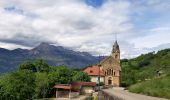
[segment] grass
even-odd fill
[[[139,83],[133,85],[128,88],[129,91],[131,92],[143,94],[151,96],[166,98],[170,99],[170,74],[169,76],[165,76],[160,78],[148,81],[146,81]]]

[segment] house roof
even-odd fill
[[[86,73],[90,76],[98,76],[99,75],[99,71],[100,72],[100,76],[104,76],[104,73],[102,69],[99,70],[99,67],[97,66],[92,66],[85,68],[83,71]]]
[[[69,90],[71,89],[71,85],[67,84],[57,84],[59,85],[55,85],[54,88],[62,89]]]
[[[54,86],[54,88],[68,90],[78,90],[83,86],[94,86],[92,87],[96,86],[96,82],[73,82],[70,84],[58,84]]]
[[[70,84],[73,86],[79,86],[77,85],[84,86],[96,86],[96,82],[74,82]]]

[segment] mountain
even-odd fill
[[[55,66],[64,65],[73,68],[81,68],[89,65],[94,64],[98,62],[98,57],[93,56],[90,54],[86,52],[81,52],[75,51],[65,48],[61,46],[57,46],[51,45],[47,43],[41,43],[40,45],[30,50],[25,49],[21,49],[9,50],[2,48],[0,48],[0,73],[12,71],[17,69],[18,65],[23,62],[28,60],[32,60],[40,58],[45,60],[50,66]]]

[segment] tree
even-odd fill
[[[91,79],[90,78],[87,74],[87,73],[82,72],[80,71],[76,71],[72,78],[73,81],[81,81],[90,82]]]
[[[51,84],[52,82],[54,86],[56,83],[64,84],[67,84],[71,82],[72,80],[72,72],[73,74],[72,70],[68,69],[67,67],[61,66],[54,69],[53,67],[53,70],[49,73],[49,77]]]
[[[1,89],[0,90],[1,97],[0,98],[2,100],[20,100],[33,99],[35,84],[35,77],[34,73],[30,71],[22,70],[23,71],[18,71],[10,74],[6,76],[2,79],[0,81],[1,81],[0,84]]]
[[[35,93],[34,97],[37,98],[44,98],[48,96],[49,84],[48,74],[46,73],[36,73],[36,78],[35,82],[36,88],[35,89]]]
[[[36,72],[37,71],[35,66],[32,62],[28,61],[25,62],[19,65],[19,70],[31,70],[32,72]]]
[[[38,72],[49,72],[49,67],[47,63],[43,60],[41,59],[37,59],[35,62],[35,66]]]

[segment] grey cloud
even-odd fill
[[[112,45],[115,39],[113,33],[118,33],[118,39],[120,42],[122,53],[122,57],[128,57],[128,55],[135,56],[141,53],[138,48],[135,47],[135,43],[130,43],[134,38],[143,36],[143,33],[147,34],[147,31],[140,30],[136,29],[134,24],[130,21],[132,20],[130,16],[132,12],[133,8],[131,3],[126,0],[109,0],[103,4],[100,8],[94,8],[89,6],[80,0],[20,0],[15,0],[11,1],[7,0],[0,0],[0,6],[4,8],[13,5],[18,8],[22,10],[25,14],[20,14],[10,13],[0,8],[0,42],[8,44],[15,44],[24,46],[33,47],[41,42],[46,42],[71,48],[75,50],[83,51],[87,51],[95,55],[99,55],[100,54],[105,55],[109,55],[111,51]]]

